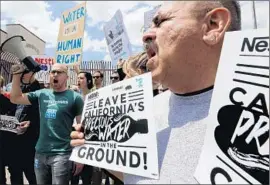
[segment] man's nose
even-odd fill
[[[148,29],[143,35],[143,39],[142,37],[143,43],[147,43],[148,41],[152,41],[156,39],[156,34],[154,30],[150,28],[151,29]]]

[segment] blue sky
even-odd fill
[[[142,34],[141,29],[143,25],[143,16],[144,12],[150,10],[155,6],[163,3],[160,1],[108,1],[110,2],[102,1],[87,1],[87,18],[85,27],[83,60],[110,60],[110,58],[104,37],[104,34],[102,30],[103,24],[110,19],[117,10],[120,9],[123,15],[124,21],[132,47],[134,54],[142,50],[142,44],[141,40]],[[45,54],[49,56],[54,56],[60,20],[60,17],[63,11],[71,8],[81,2],[77,1],[27,1],[23,2],[15,1],[1,1],[1,29],[5,30],[5,24],[14,23],[20,23],[26,27],[41,38],[47,42],[46,47]],[[266,27],[269,23],[269,1],[263,2],[256,2],[256,8],[258,24],[261,28]],[[242,24],[243,29],[252,29],[253,25],[252,24],[251,2],[247,1],[240,2],[242,8],[243,26]]]

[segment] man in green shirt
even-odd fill
[[[76,118],[77,123],[80,123],[83,106],[83,101],[81,96],[76,92],[67,89],[66,84],[68,78],[66,65],[60,64],[54,64],[50,73],[50,81],[52,85],[52,89],[43,89],[25,94],[23,94],[20,88],[20,80],[22,72],[25,70],[23,65],[16,65],[12,66],[13,77],[11,95],[11,101],[16,104],[22,104],[29,105],[35,102],[39,102],[40,112],[40,135],[36,145],[35,166],[35,171],[38,184],[68,184],[69,180],[69,176],[72,169],[72,163],[69,159],[72,149],[70,146],[70,135],[72,128],[74,118]],[[76,164],[75,176],[82,169],[83,165],[79,164]]]

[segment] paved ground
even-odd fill
[[[6,172],[7,184],[11,184],[10,181],[10,175],[8,170],[6,167]],[[28,184],[28,182],[26,178],[25,177],[24,175],[24,184]],[[105,183],[105,179],[103,179],[103,181],[102,185],[106,184]],[[111,184],[113,184],[112,178],[111,180],[110,178]],[[80,180],[79,184],[82,184],[82,181]]]

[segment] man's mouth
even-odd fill
[[[58,80],[54,79],[53,82],[54,83],[58,83]]]
[[[153,42],[154,41],[149,40],[148,41],[147,40],[145,44],[145,48],[147,55],[148,59],[150,59],[156,56],[158,50],[157,47]]]

